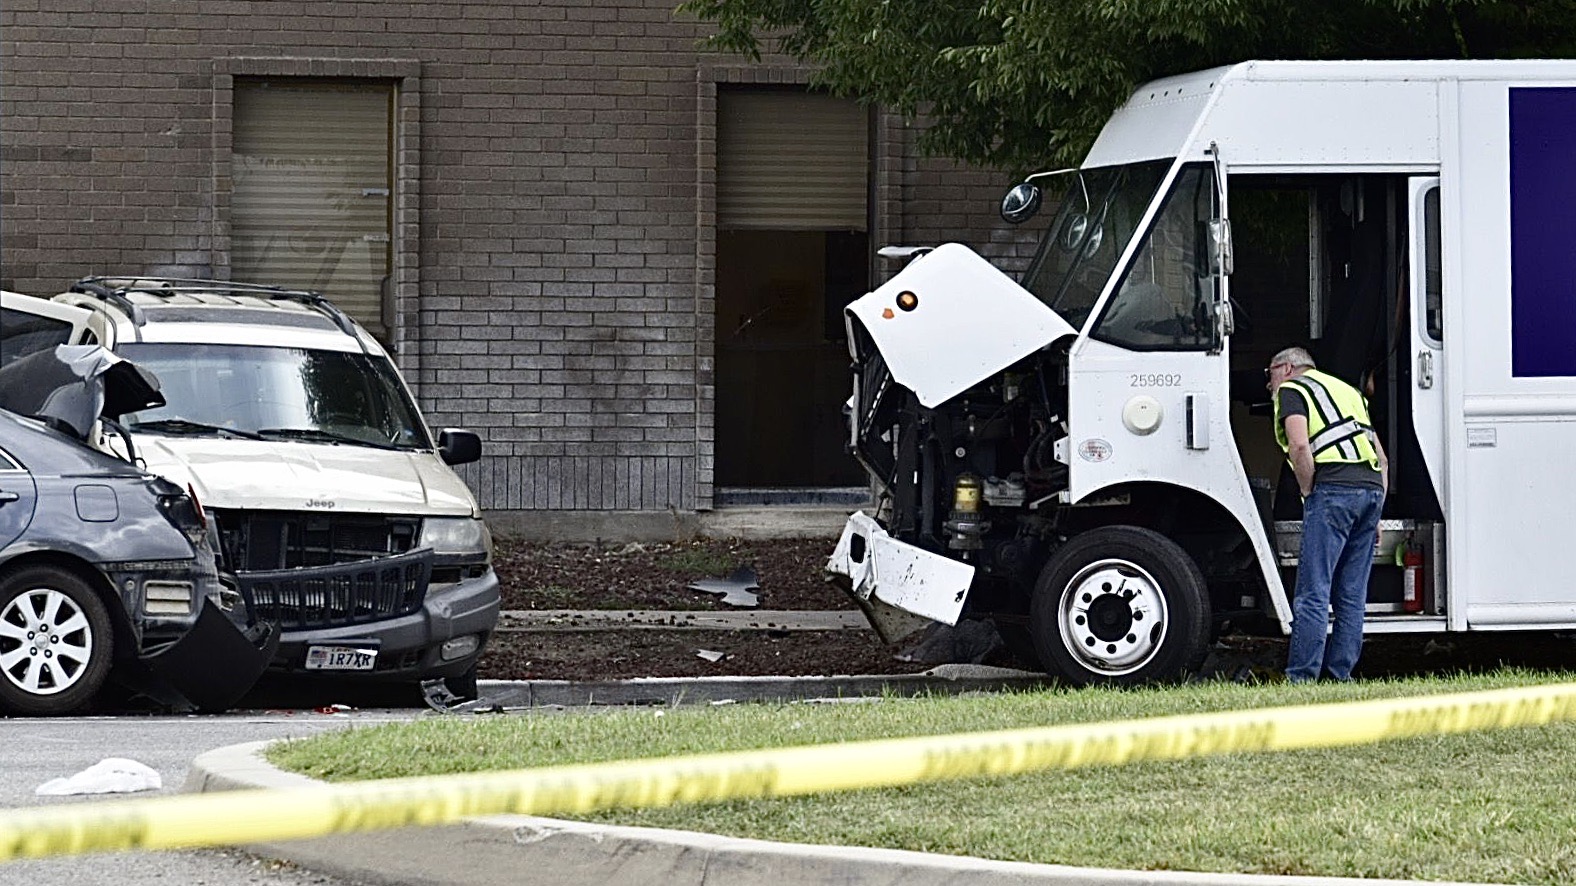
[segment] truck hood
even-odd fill
[[[968,247],[947,243],[918,258],[882,286],[853,302],[846,309],[868,332],[896,382],[914,391],[922,405],[931,409],[1060,338],[1077,331],[1041,301]],[[902,293],[913,293],[912,306],[906,308]]]
[[[260,441],[198,437],[168,437],[144,433],[136,435],[137,454],[146,462],[147,469],[182,485],[190,484],[205,507],[270,510],[478,516],[474,499],[459,477],[433,452],[380,450],[362,447],[291,441]]]

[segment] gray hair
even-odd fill
[[[1301,347],[1289,347],[1276,354],[1269,365],[1284,364],[1294,368],[1302,368],[1315,369],[1316,365],[1314,360],[1307,350]]]

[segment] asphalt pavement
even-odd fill
[[[178,794],[184,789],[193,760],[208,751],[239,742],[306,737],[352,726],[409,720],[422,714],[420,710],[349,710],[324,715],[310,711],[245,711],[209,716],[106,716],[30,719],[0,719],[0,807],[22,808],[91,803],[103,800]],[[171,886],[175,884],[203,884],[207,886],[358,886],[363,880],[338,878],[237,850],[99,854],[0,863],[0,886]],[[129,758],[147,765],[160,774],[161,789],[130,794],[39,797],[33,791],[51,779],[71,776],[109,757]]]

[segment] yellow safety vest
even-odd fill
[[[1379,462],[1366,401],[1360,391],[1334,376],[1309,368],[1299,376],[1285,380],[1283,386],[1294,386],[1308,405],[1308,427],[1309,441],[1315,463],[1366,463],[1378,471]],[[1289,444],[1283,425],[1280,396],[1278,389],[1274,396],[1274,423],[1277,442],[1289,458]]]

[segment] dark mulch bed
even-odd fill
[[[500,537],[493,562],[503,588],[503,609],[619,609],[702,610],[728,609],[718,596],[690,589],[688,585],[700,579],[725,578],[742,565],[753,567],[757,576],[758,609],[821,610],[854,608],[851,599],[824,581],[823,568],[836,542],[832,539],[787,539],[765,540],[707,539],[672,543],[588,544],[538,543]]]
[[[848,596],[825,581],[822,570],[835,544],[835,539],[706,539],[669,543],[592,544],[539,543],[499,537],[493,562],[501,585],[504,610],[601,609],[728,610],[720,596],[689,588],[697,580],[726,578],[742,566],[756,570],[758,609],[823,610],[856,608]],[[820,632],[611,630],[594,632],[498,632],[490,642],[477,669],[482,679],[542,679],[597,680],[654,677],[811,675],[909,673],[926,669],[929,665],[897,661],[872,631],[826,631]],[[697,655],[702,650],[721,652],[725,656],[714,663]]]
[[[835,543],[830,539],[737,540],[711,539],[662,544],[540,544],[500,538],[494,563],[503,585],[504,609],[622,609],[709,610],[730,609],[716,596],[688,588],[697,579],[725,577],[740,565],[756,568],[760,609],[815,610],[855,608],[850,598],[824,581],[822,569]],[[932,665],[897,660],[872,631],[768,632],[622,630],[594,632],[501,632],[489,643],[478,670],[483,679],[619,679],[644,677],[811,675],[913,673]],[[1504,664],[1542,670],[1562,670],[1576,665],[1576,640],[1545,633],[1438,637],[1394,635],[1369,638],[1358,673],[1366,679],[1493,669]],[[1284,664],[1285,644],[1281,638],[1227,637],[1205,663],[1205,676],[1239,680],[1276,679]],[[996,650],[983,663],[1006,666],[1035,667],[1014,661],[1005,650]],[[716,663],[697,656],[700,649],[725,653]]]

